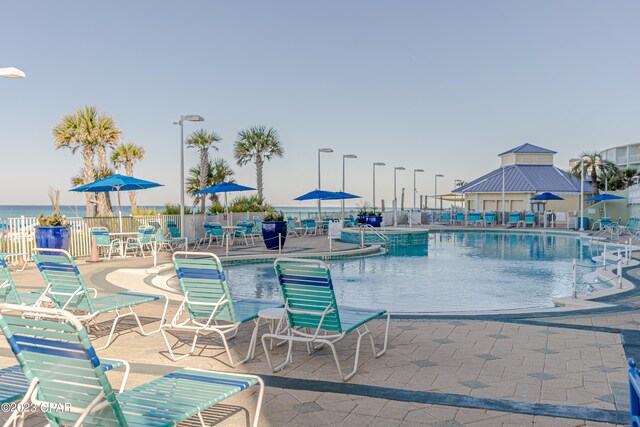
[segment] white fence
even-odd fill
[[[631,205],[640,205],[640,184],[636,184],[628,187],[628,204]]]

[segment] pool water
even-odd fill
[[[393,312],[435,312],[501,310],[554,307],[553,298],[570,296],[572,292],[572,259],[580,259],[582,265],[595,265],[590,249],[573,236],[557,234],[539,234],[487,232],[430,232],[428,256],[381,256],[329,262],[338,303],[360,307],[381,307]],[[226,268],[233,298],[256,298],[283,300],[271,263]],[[579,289],[580,294],[589,291],[585,289]]]

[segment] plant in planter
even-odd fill
[[[262,228],[263,240],[267,249],[278,249],[279,247],[283,247],[286,240],[287,232],[287,222],[284,213],[281,211],[269,210],[263,219],[262,224]]]
[[[368,212],[367,211],[366,223],[372,225],[370,226],[378,228],[381,227],[382,221],[382,217],[381,213],[374,211],[376,210],[372,210]]]
[[[38,224],[35,228],[35,233],[36,247],[41,248],[63,249],[68,251],[70,242],[69,231],[69,226],[64,217],[60,214],[59,195],[59,190],[50,189],[49,196],[52,204],[53,212],[50,216],[45,217],[42,213],[38,218]]]
[[[357,217],[357,222],[361,224],[363,224],[367,223],[367,218],[368,214],[369,206],[367,202],[366,202],[361,206],[359,207]]]

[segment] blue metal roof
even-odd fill
[[[556,152],[551,150],[546,149],[538,146],[526,143],[519,146],[499,154],[499,156],[516,153],[521,154],[556,154]]]
[[[580,193],[580,181],[565,171],[551,165],[511,165],[504,167],[504,191],[511,193],[534,193],[543,192]],[[479,178],[453,190],[454,193],[499,193],[503,191],[503,168],[499,168]],[[591,184],[585,180],[584,187],[584,193],[593,193]]]

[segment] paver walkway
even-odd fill
[[[268,385],[262,419],[264,426],[297,425],[449,426],[470,425],[500,426],[505,425],[575,426],[620,425],[628,423],[627,357],[640,355],[640,315],[637,311],[640,291],[634,290],[607,300],[615,307],[593,313],[534,316],[463,316],[459,318],[431,316],[407,317],[391,321],[389,350],[380,359],[373,359],[369,347],[363,346],[360,372],[345,384],[339,382],[332,357],[325,348],[310,357],[302,344],[294,348],[294,362],[283,371],[275,374],[269,371],[260,346],[255,359],[234,371],[261,374]],[[109,348],[98,353],[105,357],[121,357],[132,362],[131,387],[181,367],[229,370],[225,353],[215,346],[179,362],[173,362],[166,357],[166,349],[160,336],[142,337],[122,324],[121,334]],[[151,260],[138,258],[94,264],[81,263],[79,267],[85,278],[102,293],[125,289],[149,289],[143,270],[150,266]],[[256,396],[241,395],[225,401],[228,418],[217,424],[223,426],[246,425],[242,407],[253,408]],[[19,289],[40,288],[45,285],[32,264],[23,272],[13,272]],[[326,237],[299,238],[300,251],[311,251],[327,245]],[[232,350],[238,355],[247,349],[251,327],[247,325],[233,342]],[[349,337],[338,345],[344,364],[351,365],[355,337]],[[0,345],[0,368],[16,364],[4,340]],[[628,279],[640,284],[640,268],[624,272]],[[157,308],[145,307],[144,314],[151,323],[158,318]],[[373,322],[374,338],[382,338],[383,322]],[[44,418],[36,416],[29,419],[32,425],[42,424]],[[99,330],[94,342],[98,345],[106,338]],[[274,356],[284,358],[285,348],[277,348]],[[188,335],[174,334],[173,340],[186,339]],[[161,262],[168,262],[168,254],[161,254]],[[178,305],[172,301],[171,316]]]

